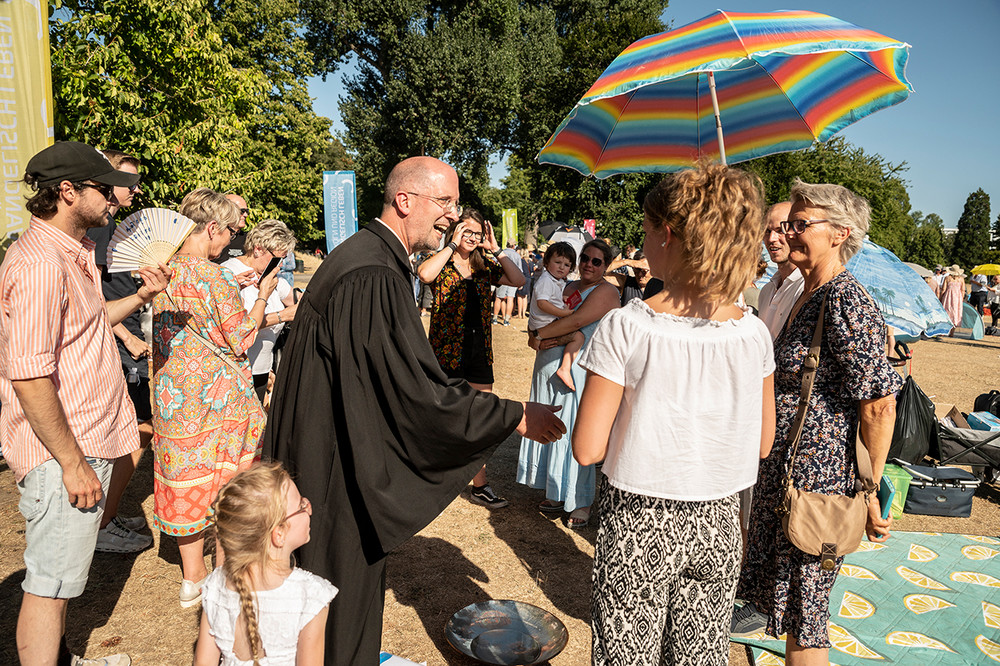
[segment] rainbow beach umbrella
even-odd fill
[[[906,100],[912,89],[904,74],[910,45],[826,15],[807,11],[744,13],[717,11],[699,21],[636,41],[617,57],[570,112],[537,156],[539,163],[562,165],[599,178],[629,172],[668,172],[686,168],[704,156],[726,163],[734,163],[774,153],[802,149],[826,140],[850,124],[874,112]]]

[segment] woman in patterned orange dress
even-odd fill
[[[259,284],[260,297],[249,312],[244,308],[233,272],[210,261],[228,247],[240,210],[223,195],[202,187],[184,197],[179,211],[198,224],[169,263],[174,272],[169,287],[154,300],[153,390],[155,527],[177,538],[182,562],[181,607],[195,606],[201,599],[201,585],[208,572],[204,562],[204,530],[208,525],[207,512],[220,487],[241,470],[247,468],[259,457],[259,444],[266,418],[253,390],[246,350],[253,344],[264,315],[266,300],[275,287],[277,278],[274,272]]]

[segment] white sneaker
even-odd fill
[[[124,528],[137,532],[146,527],[147,523],[145,518],[141,515],[138,516],[128,517],[115,516],[111,521]]]
[[[109,553],[137,553],[151,546],[153,542],[152,536],[140,534],[122,525],[115,517],[107,526],[99,531],[95,551]]]
[[[202,594],[202,587],[208,576],[197,582],[193,582],[182,578],[182,584],[180,590],[180,604],[183,609],[197,605],[201,602]]]
[[[73,655],[71,662],[71,666],[130,666],[132,661],[128,654],[121,653],[101,658],[89,659]]]

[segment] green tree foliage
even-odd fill
[[[522,223],[560,216],[573,219],[594,216],[579,188],[598,193],[610,187],[587,185],[582,177],[562,169],[535,167],[534,156],[562,117],[617,54],[636,38],[664,30],[659,18],[667,0],[476,0],[472,2],[401,0],[389,4],[376,0],[302,0],[309,44],[322,68],[331,72],[350,58],[356,58],[360,73],[346,81],[346,96],[340,101],[347,147],[356,162],[358,177],[369,193],[362,208],[369,213],[378,211],[380,188],[390,167],[400,159],[413,155],[436,155],[455,165],[463,176],[463,201],[495,207],[497,198],[489,192],[485,171],[492,156],[508,151],[512,170],[526,174],[530,205],[518,208]]]
[[[247,119],[248,143],[245,153],[256,168],[269,174],[265,182],[245,193],[258,219],[273,217],[284,221],[294,229],[300,241],[323,237],[322,212],[322,171],[349,169],[351,164],[342,146],[330,133],[330,120],[315,114],[305,79],[314,74],[313,59],[302,34],[298,0],[211,0],[210,10],[225,43],[234,49],[229,60],[234,67],[249,70],[258,69],[269,83]]]
[[[57,138],[84,141],[100,147],[117,147],[142,159],[144,195],[141,205],[175,205],[189,190],[202,185],[243,194],[252,206],[251,222],[271,217],[287,222],[302,242],[321,236],[322,170],[344,168],[350,163],[342,147],[330,134],[329,121],[314,114],[304,79],[311,74],[312,57],[299,34],[298,5],[294,0],[217,0],[181,0],[164,4],[147,0],[112,0],[105,2],[61,2],[50,24]]]
[[[513,100],[519,96],[524,53],[542,47],[534,43],[537,34],[524,34],[521,23],[522,11],[514,0],[445,1],[429,4],[419,0],[401,0],[390,4],[379,0],[303,0],[302,7],[307,20],[309,43],[321,65],[329,71],[350,57],[356,58],[360,72],[346,80],[346,96],[340,100],[347,148],[355,159],[359,185],[366,193],[361,206],[367,215],[377,213],[386,174],[395,163],[408,156],[427,155],[445,158],[473,181],[485,182],[490,155],[498,151],[509,139],[514,118]]]
[[[871,240],[905,259],[907,245],[914,234],[916,224],[909,214],[910,205],[908,193],[901,175],[906,169],[905,163],[893,164],[876,154],[869,154],[838,136],[825,143],[817,145],[807,150],[766,156],[738,165],[758,174],[764,183],[767,202],[771,204],[788,199],[791,187],[796,177],[808,183],[830,183],[842,185],[868,200],[872,210],[869,234]]]
[[[201,0],[178,0],[166,3],[149,0],[108,0],[104,2],[64,2],[50,24],[56,138],[83,141],[99,147],[115,147],[137,155],[143,162],[145,204],[164,205],[178,201],[189,190],[200,185],[254,189],[269,175],[247,160],[247,120],[267,83],[259,70],[232,67],[233,48],[225,43]]]
[[[968,196],[963,212],[958,221],[951,254],[951,261],[965,268],[970,268],[975,265],[985,262],[987,258],[986,254],[990,247],[990,202],[989,195],[980,188]]]
[[[921,265],[928,268],[932,268],[937,265],[943,265],[945,261],[943,221],[937,214],[933,213],[926,215],[919,211],[915,211],[910,214],[914,224],[913,235],[906,247],[904,259]]]

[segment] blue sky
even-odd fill
[[[775,4],[746,0],[730,0],[723,4],[715,0],[672,0],[662,19],[674,27],[699,19],[718,8],[733,11],[771,11],[783,9],[804,9],[829,14],[912,45],[906,75],[915,91],[907,101],[859,121],[839,134],[851,142],[894,163],[906,162],[910,168],[906,174],[912,209],[940,215],[948,228],[956,225],[968,195],[979,187],[992,196],[991,222],[1000,212],[1000,132],[996,131],[1000,110],[1000,0],[959,0],[949,3],[938,0],[807,0],[794,4]],[[342,92],[339,72],[324,82],[314,78],[310,86],[317,112],[334,120],[333,130],[343,130],[336,99]],[[495,180],[505,172],[500,163],[492,171]]]

